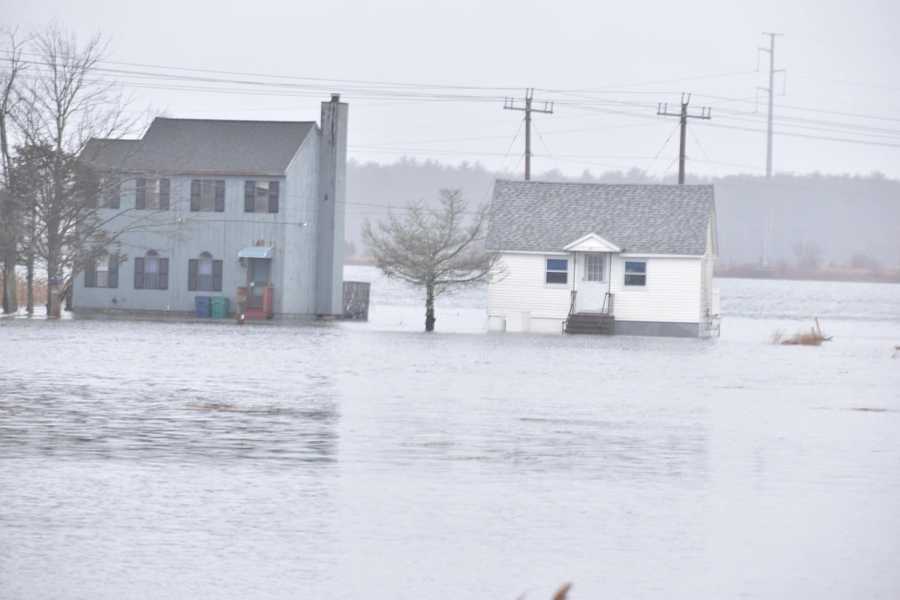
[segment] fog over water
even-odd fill
[[[484,291],[474,289],[438,302],[438,334],[419,334],[424,313],[416,295],[361,268],[348,268],[347,278],[374,280],[371,322],[236,327],[233,323],[0,319],[0,598],[517,598],[547,598],[562,581],[573,581],[575,598],[896,598],[900,592],[900,441],[900,360],[890,357],[900,338],[900,285],[721,280],[724,324],[720,340],[484,334]],[[818,348],[772,346],[767,339],[774,329],[797,330],[817,314],[834,340]]]

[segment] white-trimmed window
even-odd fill
[[[161,258],[155,250],[148,250],[144,256],[135,258],[134,279],[134,289],[144,289],[163,290],[168,289],[168,258]]]
[[[545,283],[550,284],[558,284],[565,285],[568,281],[568,259],[564,258],[547,258],[545,265]]]
[[[218,180],[196,179],[191,181],[190,211],[195,212],[224,212],[225,208],[225,180]]]
[[[96,287],[104,288],[109,287],[109,259],[105,260],[99,260],[96,265]]]
[[[170,180],[166,178],[136,178],[135,183],[136,192],[135,201],[135,208],[138,210],[168,210],[170,202]]]
[[[214,259],[211,253],[207,252],[203,252],[195,259],[189,259],[188,270],[189,277],[188,288],[189,291],[222,291],[222,271],[223,261]]]
[[[639,287],[646,286],[647,275],[646,270],[647,262],[644,260],[625,261],[624,284],[625,286],[634,287]]]
[[[279,213],[279,181],[245,180],[245,194],[244,211],[248,213]]]
[[[607,258],[601,254],[585,254],[584,275],[584,280],[592,282],[600,282],[604,281],[604,266]]]
[[[89,260],[84,269],[84,284],[86,288],[118,288],[118,271],[119,259],[117,255],[104,255]]]

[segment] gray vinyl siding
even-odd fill
[[[319,186],[319,152],[320,136],[313,134],[307,137],[286,170],[286,183],[282,185],[284,189],[280,197],[280,212],[289,223],[285,244],[283,286],[291,292],[284,298],[283,312],[288,314],[311,315],[316,312],[316,273],[318,220],[317,201]]]
[[[190,212],[190,188],[192,176],[170,176],[170,207],[168,211],[135,210],[135,180],[131,179],[122,184],[121,209],[127,211],[110,224],[112,230],[120,229],[122,224],[129,223],[137,229],[121,235],[119,253],[128,257],[119,267],[119,285],[117,289],[85,288],[83,273],[76,278],[73,293],[74,309],[111,309],[192,312],[196,295],[226,296],[235,304],[237,287],[246,284],[246,268],[239,263],[238,252],[260,240],[273,245],[272,282],[274,289],[274,313],[310,315],[315,313],[316,233],[315,202],[318,190],[318,135],[308,135],[283,177],[255,177],[260,180],[279,181],[279,213],[244,213],[244,185],[249,176],[212,176],[203,178],[225,180],[225,212]],[[134,289],[134,258],[145,254],[148,249],[156,250],[161,258],[169,258],[168,290]],[[196,258],[203,252],[209,252],[215,259],[223,261],[221,292],[188,291],[188,260]]]

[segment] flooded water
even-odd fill
[[[900,341],[900,285],[721,280],[724,321],[720,340],[484,334],[484,290],[470,290],[438,303],[438,334],[419,334],[424,315],[416,294],[378,278],[370,269],[350,268],[348,278],[374,280],[371,322],[240,326],[229,323],[0,319],[0,599],[85,598],[279,599],[284,598],[548,598],[560,582],[574,581],[572,598],[900,598],[900,362],[891,352]],[[767,342],[773,330],[804,327],[817,315],[834,340],[818,348],[773,346]]]

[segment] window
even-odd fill
[[[102,177],[91,177],[89,181],[85,184],[87,187],[87,192],[86,204],[88,208],[101,208],[120,209],[120,181],[116,178],[108,176]]]
[[[84,270],[84,286],[87,288],[118,288],[118,273],[119,259],[117,255],[105,255],[103,256],[89,260]]]
[[[109,260],[101,260],[97,262],[95,274],[96,274],[96,286],[105,288],[109,286]]]
[[[279,181],[267,181],[246,180],[245,185],[244,211],[250,213],[277,213],[279,210]]]
[[[197,259],[190,259],[188,267],[189,280],[188,285],[189,291],[222,291],[222,260],[214,260],[211,254],[207,252],[202,252]]]
[[[168,210],[170,202],[170,180],[166,178],[153,179],[143,178],[136,178],[136,189],[135,208],[138,210]]]
[[[194,212],[224,212],[225,200],[225,180],[191,180],[191,191],[190,210]]]
[[[548,258],[546,261],[546,269],[545,282],[548,284],[566,284],[567,282],[568,259],[560,259]]]
[[[120,205],[121,190],[120,181],[116,178],[104,178],[101,183],[101,188],[102,208],[119,209]]]
[[[646,286],[646,261],[626,261],[625,265],[624,286]]]
[[[604,270],[605,256],[601,254],[585,254],[584,279],[585,281],[596,282],[600,282],[604,281]]]
[[[163,290],[168,289],[168,259],[159,257],[155,250],[148,250],[144,257],[135,257],[134,280],[134,289],[144,289]]]

